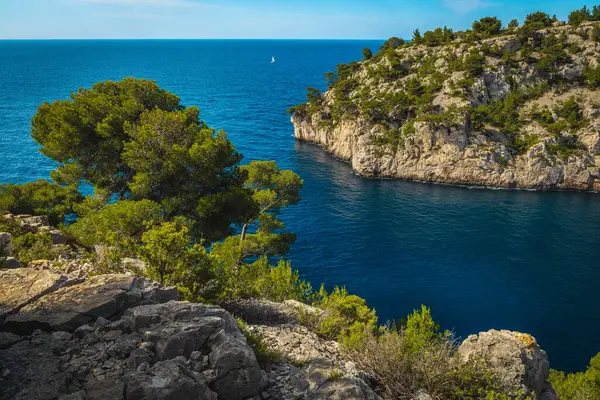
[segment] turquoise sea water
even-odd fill
[[[200,106],[202,118],[215,128],[224,128],[247,162],[254,159],[275,159],[283,167],[294,169],[305,181],[302,203],[283,212],[288,228],[299,236],[289,256],[304,278],[317,285],[342,285],[367,299],[382,319],[403,317],[424,302],[432,307],[435,319],[461,337],[490,328],[517,330],[534,334],[549,356],[552,367],[569,370],[582,369],[600,349],[600,196],[582,193],[543,193],[474,189],[406,182],[366,180],[353,175],[350,166],[336,160],[314,146],[295,142],[286,109],[304,99],[306,85],[323,87],[323,74],[339,64],[360,58],[362,47],[378,48],[381,42],[333,41],[0,41],[0,182],[22,182],[47,177],[54,164],[40,155],[29,135],[29,122],[40,102],[65,98],[80,86],[88,86],[97,81],[132,76],[156,80],[161,86],[181,96],[184,104]]]

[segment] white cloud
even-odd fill
[[[444,0],[443,4],[447,7],[458,13],[467,13],[474,10],[483,9],[500,5],[500,4],[484,0]]]

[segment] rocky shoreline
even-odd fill
[[[298,322],[298,308],[308,307],[292,300],[282,303],[254,300],[237,301],[217,306],[178,301],[177,291],[134,275],[112,275],[84,276],[80,273],[66,275],[47,269],[18,268],[1,270],[0,313],[0,399],[43,399],[80,400],[111,399],[306,399],[352,399],[379,400],[376,384],[351,362],[344,360],[336,342],[324,340]],[[483,357],[491,359],[491,366],[509,387],[521,387],[526,392],[540,393],[539,399],[556,399],[548,380],[549,365],[546,354],[530,335],[494,330],[466,338],[457,355],[466,359]],[[259,362],[231,313],[244,319],[246,333],[260,338],[277,358]],[[424,391],[418,399],[431,399]]]
[[[394,65],[402,65],[404,76],[396,80],[382,81],[377,71],[392,69],[390,55],[349,64],[345,80],[338,79],[345,92],[334,83],[326,93],[315,95],[305,104],[293,108],[292,122],[296,139],[319,145],[335,157],[350,163],[356,174],[366,177],[514,189],[600,191],[600,124],[597,89],[584,86],[587,67],[597,65],[600,46],[592,37],[592,24],[575,27],[558,24],[554,27],[536,32],[535,43],[541,43],[547,40],[560,40],[565,48],[581,48],[586,50],[568,55],[570,60],[557,66],[557,71],[550,74],[540,72],[532,61],[542,62],[544,48],[525,56],[525,46],[514,33],[472,43],[455,40],[446,45],[429,47],[423,45],[401,46],[393,50]],[[519,131],[508,133],[502,128],[486,122],[477,125],[473,120],[481,107],[491,107],[519,91],[534,90],[557,79],[561,84],[551,84],[538,95],[513,106],[519,114]],[[401,106],[393,103],[394,96],[406,94],[419,81],[422,90],[431,90],[431,100],[425,110],[409,108],[388,116],[383,110]],[[557,110],[573,98],[576,103],[578,123],[570,128]],[[453,65],[470,58],[474,53],[482,59],[481,72],[473,76]],[[339,112],[341,105],[353,111]],[[542,122],[541,112],[549,122]],[[507,66],[504,57],[511,60]]]
[[[377,126],[365,125],[353,122],[344,122],[332,129],[322,128],[319,124],[295,115],[291,120],[294,126],[294,136],[298,140],[318,145],[331,155],[350,164],[357,175],[369,178],[398,179],[410,181],[466,186],[513,189],[587,191],[600,192],[600,168],[596,167],[597,163],[593,157],[574,157],[567,162],[548,163],[549,158],[543,146],[534,147],[528,154],[518,157],[513,166],[501,165],[496,155],[507,150],[500,145],[495,150],[480,152],[475,146],[470,149],[464,144],[471,140],[491,144],[485,135],[465,134],[462,126],[447,133],[427,124],[417,124],[417,133],[408,146],[395,151],[384,151],[378,146],[372,146],[372,139],[379,134]],[[591,162],[595,165],[592,169],[588,168]],[[600,143],[600,135],[594,139]]]

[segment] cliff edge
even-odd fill
[[[600,26],[590,22],[576,26],[550,21],[536,25],[502,30],[493,35],[482,35],[472,31],[454,33],[446,28],[427,33],[410,44],[393,37],[372,58],[368,53],[363,61],[338,66],[335,72],[327,74],[329,89],[323,94],[310,87],[306,103],[290,109],[296,138],[321,145],[327,152],[350,163],[357,174],[368,177],[395,178],[430,182],[510,188],[600,191],[600,66]]]

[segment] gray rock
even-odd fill
[[[12,236],[10,233],[6,232],[1,232],[0,235],[0,257],[6,256],[10,256],[12,253]]]
[[[209,367],[216,372],[216,378],[211,386],[224,398],[229,399],[242,399],[258,394],[261,386],[261,372],[253,352],[245,343],[221,331],[217,335],[212,345],[213,350],[209,355]]]
[[[17,269],[21,267],[21,263],[20,260],[19,260],[14,257],[6,257],[3,261],[0,259],[1,264],[0,265],[1,268],[10,269]]]
[[[0,332],[0,350],[8,348],[22,340],[26,339],[22,337],[8,332]]]
[[[52,241],[54,245],[66,245],[67,243],[67,239],[62,233],[60,230],[50,230],[49,232],[52,238]]]
[[[29,302],[24,306],[20,308],[18,313],[10,315],[6,318],[4,329],[19,334],[27,334],[36,329],[46,329],[63,330],[72,332],[80,326],[88,323],[99,318],[109,318],[119,314],[126,309],[145,300],[151,301],[174,297],[173,288],[163,288],[151,281],[134,276],[124,275],[101,275],[82,280],[76,281],[77,284],[63,285],[33,302],[28,295]],[[49,274],[47,279],[58,280],[58,276],[47,271],[21,270],[26,275],[36,276],[45,272]],[[15,290],[22,289],[27,282],[15,282]]]
[[[141,366],[147,364],[149,367],[151,361],[154,354],[150,351],[141,348],[137,348],[130,352],[127,362],[127,367],[133,370],[138,370]],[[144,369],[144,371],[148,368]]]
[[[26,217],[16,216],[19,217],[23,226],[29,226],[37,228],[41,227],[45,227],[49,226],[49,223],[48,216],[44,215],[39,215],[41,216],[28,216]]]
[[[111,324],[111,321],[110,321],[105,318],[101,316],[102,317],[97,318],[93,326],[93,327],[95,330],[109,325]]]
[[[422,389],[421,389],[417,391],[415,398],[415,400],[432,400],[432,398],[426,390]]]
[[[85,392],[83,391],[78,391],[78,392],[70,394],[61,394],[58,399],[59,400],[86,400],[88,399]]]
[[[490,368],[501,380],[505,390],[516,393],[520,390],[524,390],[528,394],[534,393],[538,398],[542,396],[546,399],[557,399],[551,386],[547,380],[549,375],[549,364],[546,353],[539,346],[533,336],[526,334],[504,330],[500,331],[492,330],[469,336],[458,348],[457,356],[464,360],[486,360]]]
[[[260,393],[261,373],[252,350],[247,346],[231,315],[217,307],[186,303],[170,302],[166,304],[143,305],[127,310],[122,319],[124,325],[132,326],[132,333],[102,329],[94,331],[90,325],[79,326],[73,334],[65,331],[49,332],[38,330],[32,333],[30,340],[23,341],[16,335],[5,335],[8,348],[0,353],[3,390],[0,399],[54,399],[59,398],[122,399],[125,393],[128,399],[213,399],[234,400],[255,397]],[[154,344],[141,338],[148,332],[155,332],[149,336],[157,340]],[[175,345],[182,345],[183,351],[176,351]],[[154,350],[161,351],[158,358]],[[162,333],[170,336],[160,337]]]
[[[94,331],[94,328],[91,326],[86,324],[79,327],[73,332],[73,336],[80,339],[84,338],[86,336]]]
[[[260,392],[261,372],[254,354],[247,345],[244,337],[237,328],[237,324],[230,314],[218,307],[188,303],[170,302],[164,304],[136,307],[125,312],[124,319],[128,320],[132,329],[143,334],[144,340],[155,343],[155,353],[158,360],[166,360],[181,357],[185,360],[193,355],[199,357],[197,352],[208,355],[208,363],[212,372],[207,377],[211,389],[223,399],[241,399],[256,395]]]
[[[172,360],[158,362],[146,372],[139,372],[135,373],[128,378],[128,382],[125,393],[128,400],[141,399],[147,400],[186,399],[196,399],[217,400],[217,394],[209,389],[206,385],[196,380],[187,370],[184,364],[179,361]]]
[[[59,289],[69,283],[68,278],[47,270],[37,271],[23,268],[8,270],[0,270],[0,282],[2,282],[2,289],[0,292],[0,321],[6,318],[9,314],[14,313],[43,296]],[[36,329],[30,331],[29,333]]]

